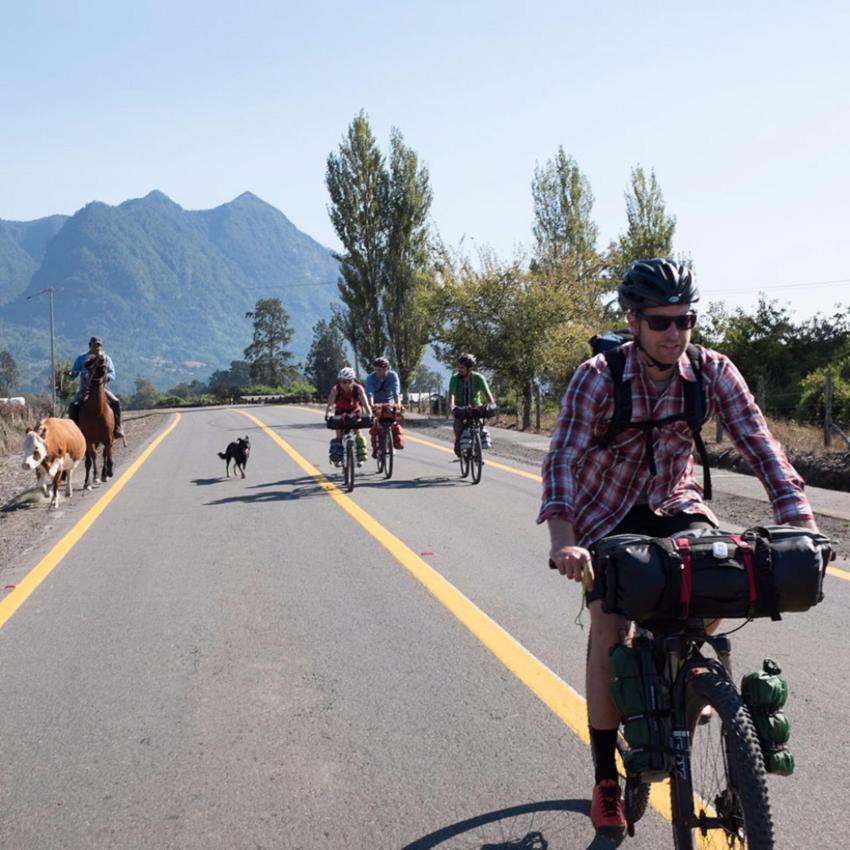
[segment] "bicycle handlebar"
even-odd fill
[[[585,591],[590,591],[593,587],[595,579],[595,570],[592,561],[590,565],[586,564],[583,567],[581,581],[583,587]],[[549,558],[548,563],[550,569],[558,570],[557,566],[551,558]]]

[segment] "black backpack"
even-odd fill
[[[608,447],[620,433],[632,428],[646,432],[647,459],[651,475],[655,476],[657,472],[652,444],[652,430],[675,421],[685,421],[691,430],[703,469],[703,486],[704,498],[708,500],[712,498],[710,474],[707,452],[701,436],[701,429],[707,417],[707,408],[702,378],[702,368],[697,347],[688,344],[686,352],[696,377],[696,382],[683,381],[684,397],[684,412],[658,419],[632,423],[632,403],[631,386],[622,382],[626,359],[623,344],[634,340],[634,336],[629,329],[600,333],[591,338],[590,343],[594,354],[604,354],[614,385],[614,411],[606,432],[596,443],[602,447]]]

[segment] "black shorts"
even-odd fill
[[[670,516],[660,516],[656,514],[646,505],[636,505],[628,512],[616,527],[605,536],[612,536],[620,534],[643,534],[655,537],[668,537],[683,530],[710,529],[716,527],[707,517],[701,514],[680,513]],[[596,581],[593,588],[586,593],[586,602],[589,603],[602,598],[601,589]]]

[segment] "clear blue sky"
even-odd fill
[[[383,147],[396,125],[430,169],[434,194],[433,221],[446,241],[493,246],[504,257],[531,240],[531,181],[535,165],[551,158],[562,144],[591,182],[602,245],[625,228],[624,195],[632,165],[654,168],[677,224],[675,249],[692,255],[706,300],[724,298],[729,306],[753,306],[759,289],[792,305],[798,318],[850,301],[850,250],[846,224],[850,192],[850,62],[847,57],[850,5],[845,2],[526,2],[280,2],[34,2],[4,5],[0,35],[0,218],[21,220],[74,211],[94,199],[114,204],[159,188],[187,209],[214,207],[249,189],[283,211],[297,226],[331,248],[339,247],[326,213],[325,162],[357,112],[364,108]]]

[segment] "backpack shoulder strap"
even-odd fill
[[[605,434],[599,441],[599,445],[606,447],[611,444],[618,434],[630,426],[632,415],[632,403],[631,386],[623,381],[626,359],[626,354],[622,346],[618,346],[603,353],[613,381],[614,403],[613,414]]]
[[[695,434],[699,432],[707,417],[707,408],[702,377],[702,365],[698,350],[694,344],[688,344],[686,352],[696,380],[693,382],[684,380],[684,410],[686,422]]]
[[[694,440],[703,470],[703,492],[705,500],[711,500],[712,494],[709,460],[705,445],[701,435],[701,429],[707,417],[707,407],[702,376],[702,365],[697,347],[690,343],[686,350],[696,381],[684,381],[684,407],[685,419],[693,434]]]

